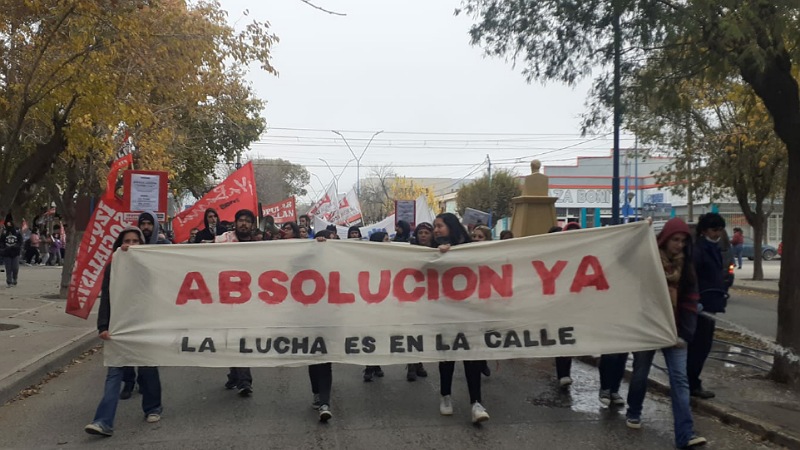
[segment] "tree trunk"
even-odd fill
[[[67,298],[68,289],[71,282],[71,278],[79,246],[85,232],[76,230],[75,226],[68,226],[67,241],[67,245],[65,254],[65,258],[63,262],[60,286],[59,294],[61,298]]]
[[[786,355],[777,355],[770,376],[777,381],[789,383],[795,386],[800,385],[800,364],[797,360],[800,349],[800,283],[797,279],[797,275],[800,271],[800,233],[796,232],[800,229],[800,197],[800,138],[787,142],[789,165],[784,205],[783,228],[785,232],[783,238],[783,248],[779,287],[777,342],[792,354]]]
[[[756,205],[755,219],[751,224],[753,231],[753,261],[754,265],[753,272],[753,280],[764,280],[763,269],[762,244],[764,239],[765,223],[763,209],[760,205]]]

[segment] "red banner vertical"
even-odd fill
[[[206,194],[190,208],[177,215],[172,222],[175,242],[183,242],[188,239],[191,229],[196,227],[202,229],[204,225],[204,213],[206,209],[213,208],[217,211],[220,221],[234,221],[236,211],[247,208],[257,215],[258,204],[252,163],[247,163]]]

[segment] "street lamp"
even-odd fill
[[[351,153],[353,157],[357,163],[357,195],[360,196],[360,162],[365,153],[369,147],[374,138],[379,134],[383,133],[383,130],[375,132],[371,137],[361,153],[361,156],[356,156],[354,152],[345,138],[339,131],[333,130],[331,131],[341,137]]]

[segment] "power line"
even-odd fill
[[[574,136],[579,133],[520,133],[498,132],[436,132],[414,131],[384,131],[384,134],[389,134],[408,135],[412,134],[423,135],[449,135],[456,136],[460,135],[473,136]],[[330,133],[331,129],[308,128],[292,127],[268,127],[268,130],[297,131]],[[337,129],[338,131],[352,133],[362,133],[369,134],[374,132],[374,130],[351,130]],[[587,136],[596,136],[600,134],[587,134]],[[607,133],[601,135],[604,137]]]

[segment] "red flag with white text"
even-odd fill
[[[289,222],[297,222],[296,213],[296,205],[295,198],[294,196],[269,205],[262,205],[262,216],[272,216],[277,224]]]
[[[204,221],[204,214],[206,209],[213,208],[217,211],[220,221],[234,221],[236,211],[243,209],[248,209],[257,215],[258,205],[252,162],[249,162],[229,176],[221,183],[212,189],[190,208],[176,215],[172,222],[175,243],[180,243],[187,240],[193,227],[201,229],[205,226]]]

